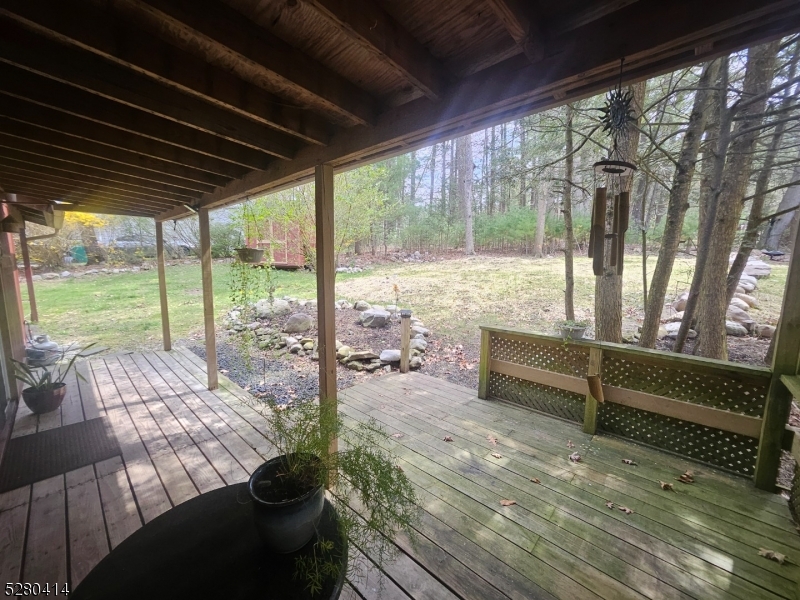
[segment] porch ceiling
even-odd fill
[[[221,206],[259,192],[289,186],[310,178],[315,165],[327,161],[342,170],[570,101],[606,89],[617,80],[620,58],[625,57],[626,80],[635,80],[800,30],[800,6],[795,0],[704,0],[568,0],[548,3],[514,0],[408,1],[373,0],[3,0],[0,9],[0,184],[6,200],[34,205],[59,203],[63,209],[138,215],[163,220],[188,216],[192,208]]]

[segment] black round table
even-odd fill
[[[216,598],[235,599],[239,598],[284,600],[299,599],[326,600],[339,597],[347,564],[341,569],[338,581],[331,580],[321,592],[312,597],[305,588],[305,580],[294,580],[296,556],[311,550],[314,540],[296,553],[286,555],[269,553],[263,547],[255,530],[252,507],[246,484],[242,483],[215,490],[192,499],[162,514],[126,539],[100,562],[77,587],[71,597],[77,600],[101,599]],[[345,564],[347,559],[347,543],[340,539],[336,526],[336,513],[327,500],[317,534],[337,541]]]

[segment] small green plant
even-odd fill
[[[260,299],[268,298],[272,302],[276,288],[272,268],[267,263],[255,265],[236,260],[230,263],[229,280],[230,299],[233,306],[240,306],[244,315],[249,315],[253,309],[252,305]]]
[[[585,328],[589,326],[589,322],[583,320],[579,321],[571,320],[565,320],[557,322],[557,326],[561,328]]]
[[[64,383],[65,378],[74,365],[77,358],[80,353],[94,345],[90,344],[84,347],[75,349],[72,345],[61,350],[59,357],[53,365],[33,367],[23,362],[12,359],[14,366],[15,378],[24,383],[28,388],[38,392],[55,389]],[[64,367],[62,363],[67,353],[74,350],[76,352]],[[77,372],[79,378],[84,379],[81,374]]]
[[[283,486],[298,496],[318,486],[329,485],[329,498],[337,513],[339,535],[372,559],[379,569],[396,554],[397,550],[391,538],[394,533],[402,532],[415,539],[414,526],[418,518],[418,501],[413,487],[388,450],[388,437],[374,419],[346,427],[342,418],[335,411],[315,401],[308,401],[286,407],[271,401],[261,404],[249,404],[264,416],[267,426],[265,435],[284,458],[280,478]],[[295,577],[305,580],[311,594],[318,594],[327,580],[338,578],[343,563],[332,540],[319,537],[316,541],[311,555],[297,559]],[[348,577],[352,580],[362,576],[360,561],[351,560],[346,567]],[[330,452],[331,440],[338,440],[338,450]]]

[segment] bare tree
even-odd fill
[[[565,312],[567,320],[574,321],[574,267],[573,263],[574,241],[574,236],[572,214],[572,184],[574,176],[574,147],[573,136],[574,110],[572,104],[566,104],[565,150],[566,154],[565,163],[565,178],[563,196],[563,210],[565,229]]]
[[[465,225],[465,254],[470,255],[475,254],[474,246],[473,225],[473,172],[472,139],[470,135],[456,139],[456,157],[458,176],[458,194],[461,199]]]

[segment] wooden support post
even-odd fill
[[[764,410],[762,428],[754,477],[756,487],[769,491],[774,491],[780,461],[782,441],[790,410],[793,395],[780,380],[781,375],[797,375],[800,362],[800,227],[795,238],[785,285],[782,310],[777,330],[772,365],[772,376]]]
[[[32,277],[32,270],[26,234],[24,225],[19,234],[20,242],[20,247],[24,265],[24,270],[27,288],[30,310],[30,322],[38,322],[38,311],[35,296],[35,292]]]
[[[333,167],[329,164],[322,164],[315,167],[315,207],[316,229],[318,336],[319,370],[319,389],[321,410],[337,411],[336,356],[335,301],[334,228],[334,186]],[[338,440],[334,439],[330,443],[330,452],[336,452],[338,448]]]
[[[491,333],[486,330],[481,330],[481,337],[480,352],[479,375],[478,397],[481,399],[487,399],[489,374],[491,339]]]
[[[599,404],[597,399],[589,392],[586,396],[585,406],[584,425],[583,429],[585,433],[594,435],[596,433],[598,409]],[[598,348],[589,348],[589,362],[587,376],[598,376],[601,374],[602,362],[602,349]]]
[[[171,350],[171,338],[169,322],[169,316],[166,283],[165,264],[163,234],[163,223],[156,220],[155,225],[158,275],[161,315],[163,347],[165,351]]]
[[[210,391],[218,388],[218,379],[215,328],[212,274],[212,264],[209,219],[209,212],[207,208],[199,208],[199,224],[201,259],[204,314],[205,342],[208,385]]]
[[[411,310],[400,310],[401,320],[401,346],[400,350],[401,354],[400,361],[400,373],[406,373],[409,371],[410,355],[410,340],[411,326],[410,324]]]

